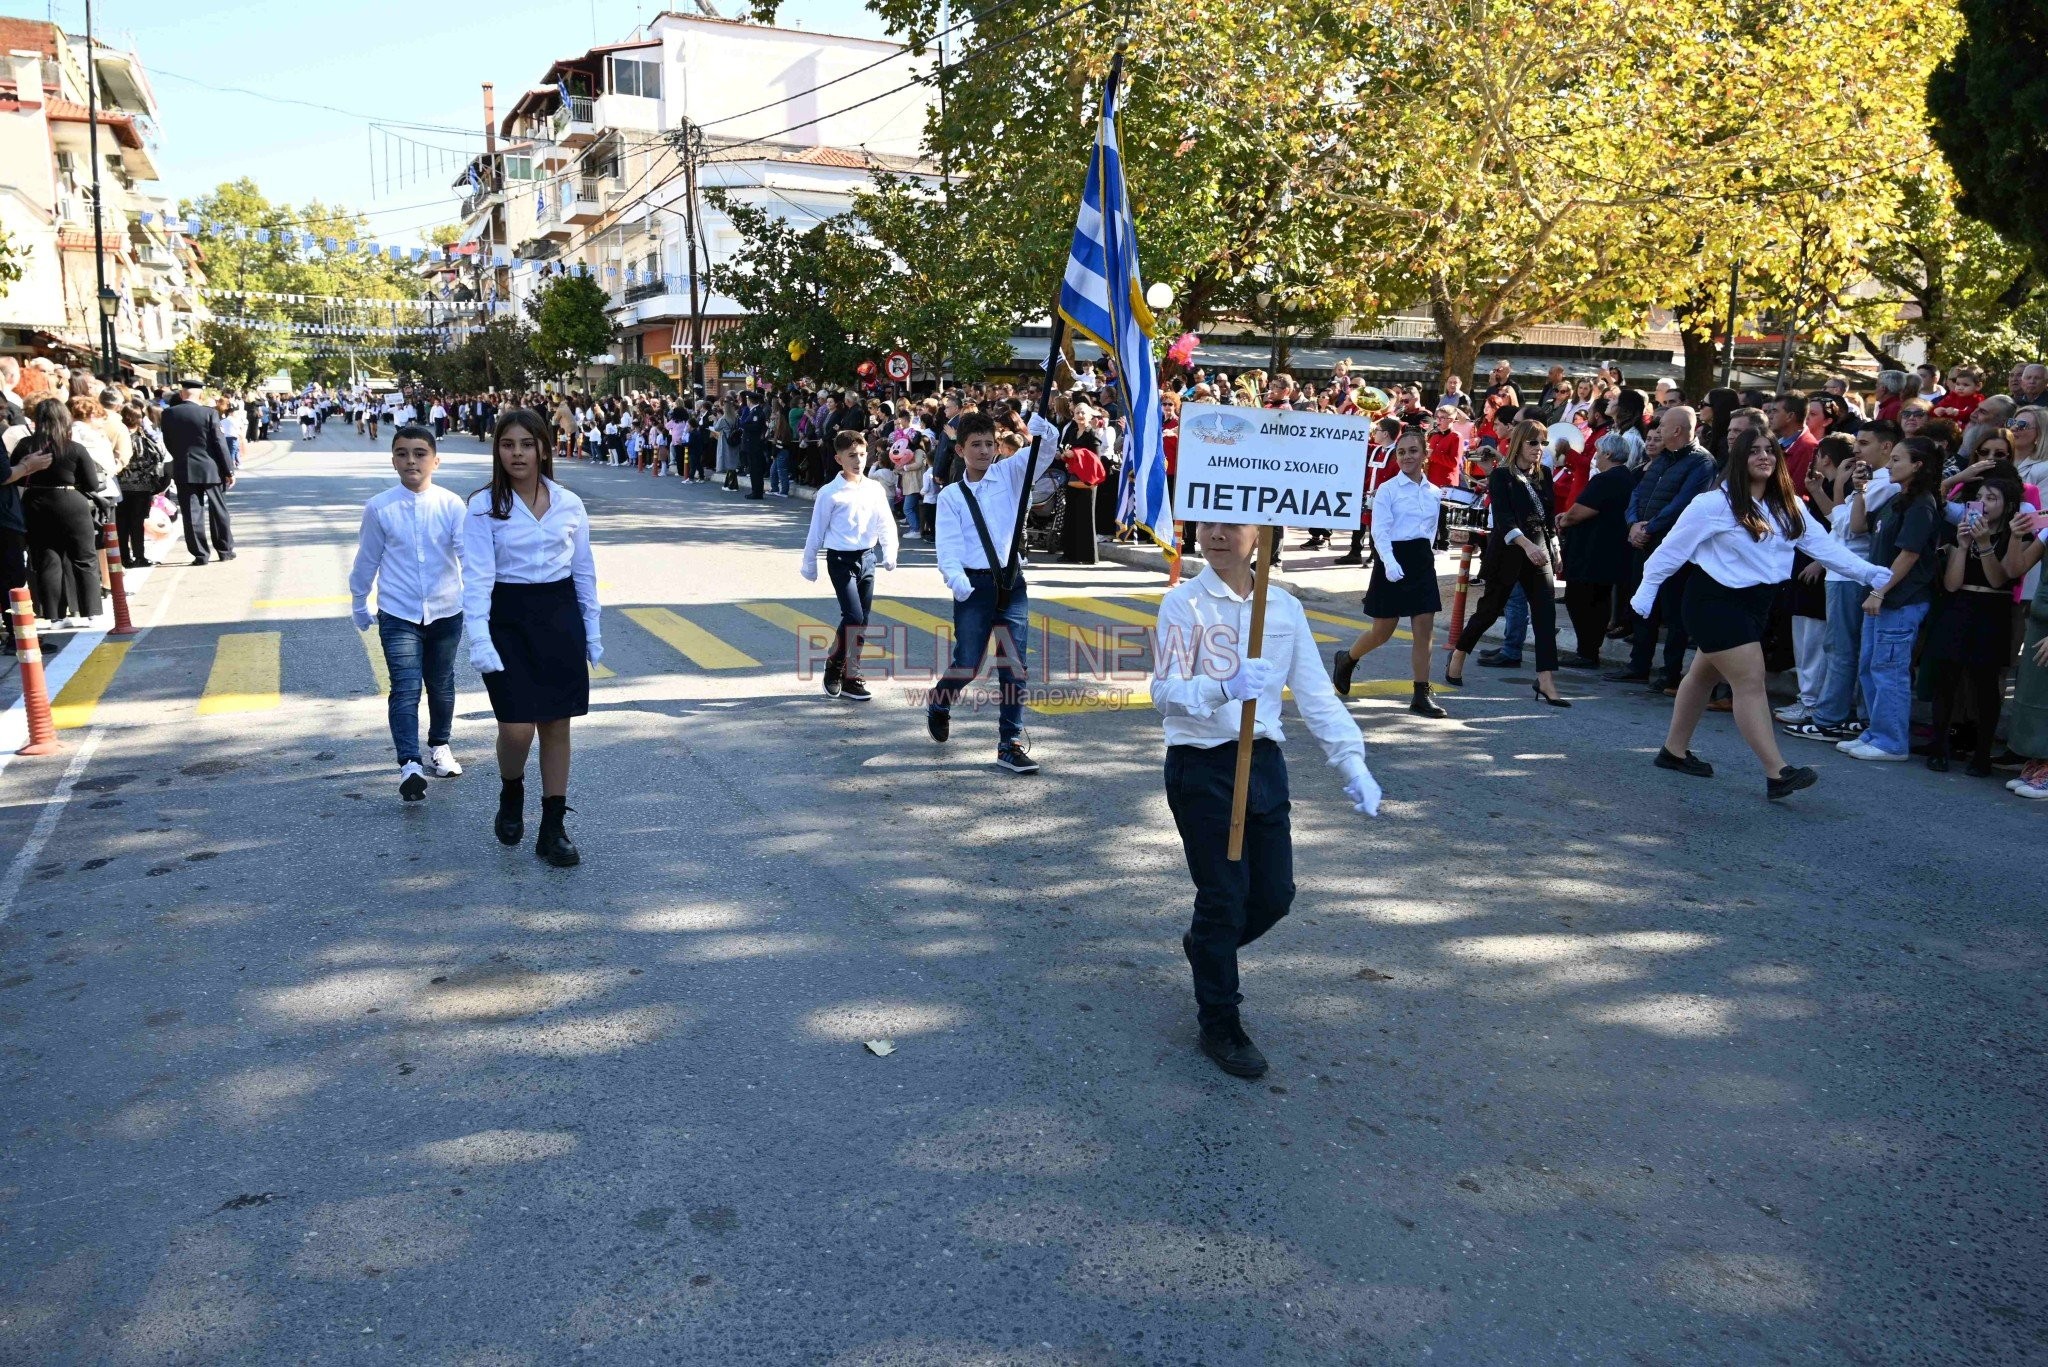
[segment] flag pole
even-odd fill
[[[1227,851],[1227,858],[1234,862],[1242,859],[1248,790],[1255,733],[1257,696],[1243,701],[1237,753]],[[1268,597],[1269,569],[1276,550],[1279,531],[1278,527],[1261,527],[1260,532],[1259,557],[1256,569],[1253,602],[1246,653],[1246,659],[1258,658],[1261,653]]]
[[[1026,473],[1019,492],[1018,508],[1003,578],[1009,582],[1015,582],[1021,546],[1041,449],[1042,428],[1035,428],[1027,461]],[[1058,291],[1056,286],[1048,350],[1044,368],[1038,416],[1049,423],[1054,381],[1064,342],[1066,320],[1057,305]],[[1120,78],[1123,54],[1120,47],[1114,54],[1103,97],[1105,108],[1111,100]],[[1091,526],[1087,531],[1092,538],[1095,530]]]

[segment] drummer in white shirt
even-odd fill
[[[1408,710],[1425,717],[1442,718],[1448,714],[1433,698],[1429,680],[1434,616],[1442,607],[1433,549],[1439,526],[1443,493],[1426,479],[1427,446],[1421,428],[1405,426],[1393,451],[1400,471],[1375,490],[1370,529],[1376,559],[1362,607],[1374,625],[1334,655],[1331,674],[1336,693],[1349,697],[1354,669],[1365,656],[1392,638],[1401,617],[1410,619],[1413,696]]]
[[[1698,652],[1679,689],[1666,741],[1654,760],[1655,766],[1704,778],[1712,777],[1712,766],[1688,750],[1689,743],[1714,685],[1725,679],[1733,693],[1733,715],[1744,738],[1765,769],[1768,799],[1779,800],[1818,781],[1814,769],[1787,765],[1777,744],[1766,692],[1762,642],[1778,587],[1790,580],[1795,547],[1831,570],[1877,590],[1889,583],[1890,569],[1864,561],[1832,536],[1825,525],[1804,515],[1776,439],[1749,426],[1732,435],[1720,472],[1720,486],[1694,498],[1647,561],[1631,605],[1646,618],[1661,585],[1688,562],[1699,570],[1687,578],[1682,607],[1684,625]]]
[[[1366,763],[1360,728],[1328,684],[1308,621],[1297,599],[1276,584],[1269,585],[1260,657],[1246,659],[1254,581],[1251,558],[1263,528],[1203,522],[1197,535],[1207,564],[1200,574],[1167,592],[1160,605],[1151,696],[1164,718],[1166,791],[1195,888],[1192,924],[1181,940],[1193,974],[1201,1047],[1226,1073],[1254,1079],[1266,1071],[1266,1060],[1242,1028],[1237,953],[1269,930],[1289,911],[1294,893],[1288,775],[1281,745],[1282,688],[1292,688],[1297,709],[1343,779],[1345,794],[1359,813],[1376,815],[1382,794]],[[1255,726],[1241,861],[1227,855],[1243,703],[1255,704]]]
[[[894,571],[899,547],[896,521],[885,490],[879,482],[863,473],[866,440],[860,432],[842,431],[835,437],[834,456],[841,473],[819,490],[814,506],[800,571],[806,580],[816,582],[818,552],[824,549],[828,576],[839,606],[840,626],[825,663],[823,687],[827,695],[865,703],[873,697],[860,676],[861,648],[870,617],[876,566]]]

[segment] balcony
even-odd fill
[[[690,284],[688,274],[670,274],[658,278],[640,279],[627,284],[615,293],[611,309],[617,322],[623,327],[638,323],[688,317]],[[708,310],[710,301],[709,284],[700,276],[698,284],[700,309]]]
[[[594,114],[594,102],[590,97],[570,96],[549,120],[550,140],[559,146],[572,148],[586,145],[596,137],[597,129]]]
[[[573,225],[582,226],[596,222],[603,211],[598,177],[586,176],[562,182],[559,191],[564,202],[561,206],[565,220]]]

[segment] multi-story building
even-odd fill
[[[628,39],[555,62],[491,128],[497,147],[472,163],[457,187],[465,194],[465,239],[513,259],[491,282],[501,299],[523,300],[537,282],[563,270],[587,270],[609,291],[618,332],[614,359],[652,363],[679,378],[685,371],[692,309],[685,148],[698,148],[696,327],[705,347],[742,317],[734,301],[711,292],[709,270],[730,259],[740,242],[732,223],[700,193],[714,187],[803,227],[843,211],[877,169],[928,174],[918,150],[934,89],[916,78],[929,73],[930,62],[893,43],[668,12]]]
[[[92,110],[96,106],[101,196],[100,259],[112,298],[115,340],[123,366],[146,378],[161,379],[170,348],[203,317],[201,259],[195,245],[162,226],[174,207],[155,192],[156,103],[140,56],[101,44],[96,48],[46,22],[4,17],[0,32],[0,220],[23,276],[0,295],[0,351],[20,355],[48,354],[89,366],[98,360],[101,310],[93,213]]]

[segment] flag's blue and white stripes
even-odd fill
[[[1135,225],[1126,190],[1119,143],[1120,84],[1113,78],[1106,88],[1097,137],[1083,189],[1075,233],[1060,292],[1059,309],[1067,324],[1103,348],[1115,362],[1130,423],[1122,461],[1117,518],[1122,527],[1140,529],[1171,554],[1175,549],[1155,361],[1152,352],[1154,321],[1145,301]]]

